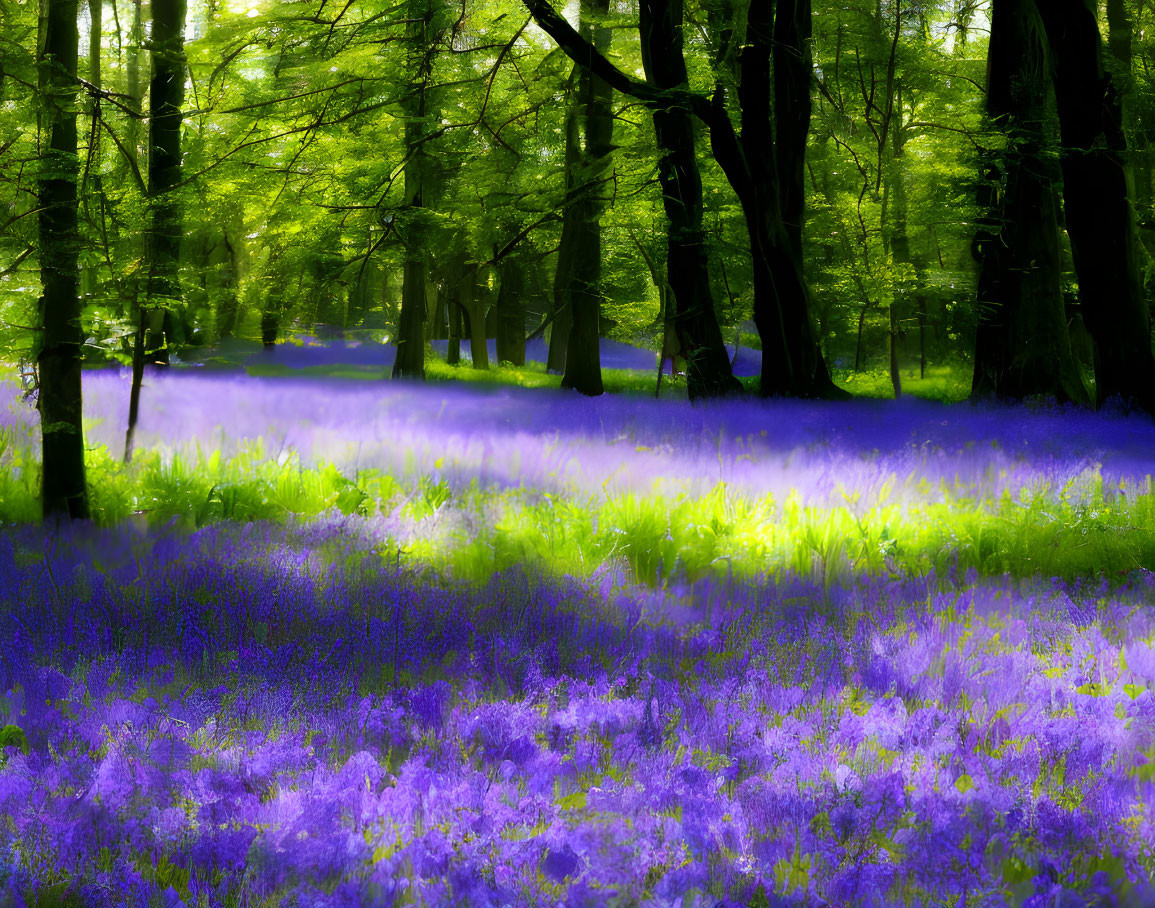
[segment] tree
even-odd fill
[[[179,312],[182,297],[179,276],[183,227],[181,211],[175,191],[182,178],[181,134],[185,85],[184,29],[186,13],[186,0],[152,0],[152,76],[149,89],[148,174],[149,222],[145,238],[146,300],[137,317],[133,355],[128,424],[125,443],[125,461],[131,460],[145,363],[168,364],[172,325]]]
[[[1096,398],[1100,403],[1116,395],[1134,400],[1155,414],[1155,358],[1152,354],[1150,316],[1141,286],[1139,241],[1128,185],[1123,114],[1114,80],[1104,65],[1104,51],[1097,18],[1098,5],[1092,0],[1048,0],[1037,5],[1054,59],[1053,71],[1062,146],[1061,164],[1067,229],[1079,283],[1080,309],[1095,346]]]
[[[39,243],[42,289],[39,305],[39,335],[36,358],[38,372],[42,441],[42,500],[45,516],[84,519],[89,516],[84,457],[81,372],[82,362],[78,263],[79,241],[77,209],[77,116],[76,112],[78,41],[77,0],[45,0],[46,25],[43,51],[40,57],[44,129],[47,133],[47,151],[42,158],[39,185]]]
[[[567,177],[567,186],[572,184],[575,197],[567,200],[567,213],[573,218],[573,231],[562,238],[572,242],[572,250],[559,251],[559,258],[570,257],[568,298],[570,318],[562,386],[595,397],[603,392],[600,362],[600,312],[602,304],[602,243],[601,214],[605,205],[604,186],[612,161],[613,124],[612,89],[606,81],[583,68],[579,76],[578,99],[583,139],[582,153],[573,162],[577,176]],[[589,44],[604,56],[609,48],[611,31],[600,21],[608,12],[608,0],[583,0],[581,7],[582,21],[579,26]]]
[[[1050,52],[1035,0],[995,0],[992,13],[987,102],[990,119],[1006,138],[1002,154],[989,154],[985,188],[991,211],[975,243],[982,257],[979,284],[980,318],[976,346],[973,393],[1013,397],[1050,394],[1062,400],[1084,403],[1088,400],[1070,344],[1061,278],[1061,249],[1058,166],[1048,139],[1048,119],[1051,83]]]
[[[655,135],[663,156],[658,167],[667,222],[667,262],[665,274],[674,302],[673,323],[681,353],[686,359],[688,392],[691,399],[724,395],[741,389],[734,378],[717,321],[703,225],[702,183],[697,161],[694,122],[691,112],[681,105],[653,110]],[[683,0],[641,0],[639,22],[643,63],[648,83],[659,90],[688,90],[688,78],[683,52]]]
[[[783,214],[789,215],[804,163],[806,131],[798,126],[810,117],[786,117],[776,130],[770,115],[772,100],[810,110],[809,76],[802,80],[797,73],[808,69],[809,0],[784,0],[772,16],[766,3],[750,3],[746,20],[746,41],[739,58],[738,98],[740,129],[735,128],[727,113],[724,87],[720,82],[711,98],[681,89],[661,89],[626,75],[569,25],[546,0],[522,0],[540,27],[576,62],[605,80],[612,88],[636,98],[656,109],[687,108],[708,127],[714,156],[740,201],[749,233],[754,276],[754,318],[763,342],[762,393],[814,397],[839,396],[843,394],[832,382],[811,320],[810,301],[797,243],[791,239],[796,226],[788,227]],[[773,72],[777,85],[772,91],[771,65],[774,46],[778,48]]]
[[[404,199],[408,212],[404,249],[402,300],[396,335],[397,353],[392,372],[393,378],[424,378],[426,283],[430,262],[430,254],[427,245],[429,231],[421,210],[426,205],[426,194],[430,189],[430,163],[426,143],[430,140],[428,122],[432,116],[431,99],[435,29],[433,0],[410,0],[407,10],[406,40],[412,76],[403,104],[405,123]]]

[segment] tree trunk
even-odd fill
[[[719,160],[739,195],[751,238],[755,293],[754,320],[764,344],[760,392],[765,396],[831,397],[843,394],[831,381],[811,320],[809,292],[803,273],[801,239],[806,144],[811,108],[810,0],[779,0],[775,23],[769,3],[751,3],[748,10],[746,43],[740,54],[741,157],[748,172],[744,180],[733,161],[734,153],[719,155]],[[777,107],[773,125],[770,118],[771,90]],[[773,86],[770,73],[771,47],[775,47]],[[716,151],[726,151],[717,147],[717,129],[711,129]]]
[[[1008,136],[1009,145],[1000,162],[988,160],[985,193],[992,210],[976,242],[981,255],[979,283],[980,324],[978,328],[972,393],[1012,398],[1047,394],[1066,401],[1085,402],[1087,398],[1070,346],[1061,283],[1061,250],[1056,169],[1047,158],[1046,123],[1050,83],[1046,40],[1034,0],[995,0],[988,65],[988,115]]]
[[[855,357],[853,372],[857,373],[861,370],[862,366],[863,340],[866,318],[871,305],[870,300],[865,300],[862,305],[857,321],[857,327]]]
[[[428,269],[427,232],[420,209],[424,206],[424,185],[428,163],[425,140],[429,83],[432,77],[432,44],[431,39],[432,9],[430,0],[410,0],[407,36],[414,79],[404,105],[406,109],[405,136],[407,159],[404,169],[405,202],[409,213],[404,253],[402,299],[396,334],[396,354],[391,377],[425,380],[424,364],[426,305],[425,282]]]
[[[148,264],[148,306],[152,309],[178,309],[182,301],[178,275],[183,227],[180,208],[171,190],[181,179],[181,133],[185,80],[185,63],[183,38],[186,10],[186,0],[153,0],[151,44],[152,68],[149,97],[150,110],[149,125],[148,189],[150,201],[150,224],[146,239],[146,252]],[[150,319],[150,330],[146,339],[146,356],[149,361],[167,364],[169,352],[163,328],[153,327],[157,319]]]
[[[139,70],[143,43],[142,0],[132,0],[132,17],[128,35],[128,44],[125,64],[126,84],[126,105],[134,114],[140,114],[142,110],[142,95]],[[124,144],[133,167],[137,166],[140,141],[140,120],[130,115],[127,120]]]
[[[82,416],[82,339],[78,290],[77,129],[75,108],[78,51],[77,0],[44,0],[46,15],[43,53],[40,59],[43,116],[42,124],[47,130],[47,158],[38,187],[40,213],[38,217],[42,289],[39,305],[39,330],[36,344],[42,441],[42,502],[44,517],[85,519],[90,515],[85,473]]]
[[[467,274],[461,285],[461,305],[463,313],[468,316],[472,365],[474,369],[487,370],[489,363],[486,330],[486,293],[478,286],[480,278],[480,269],[477,264],[466,265]]]
[[[451,299],[448,308],[448,319],[447,364],[456,365],[460,363],[460,355],[462,324],[462,309],[456,300]]]
[[[183,225],[179,206],[171,191],[181,178],[181,132],[185,77],[183,38],[186,7],[185,0],[152,0],[152,76],[149,89],[148,224],[145,235],[146,297],[143,312],[134,312],[134,323],[144,326],[144,331],[137,330],[134,344],[128,427],[126,435],[125,460],[131,459],[143,372],[136,363],[167,365],[169,358],[168,339],[164,329],[166,312],[180,306],[179,268]],[[130,83],[136,75],[130,71]]]
[[[899,321],[897,312],[893,304],[889,309],[889,368],[894,398],[898,400],[902,395],[901,378],[897,345],[899,334]]]
[[[525,313],[522,299],[525,289],[525,282],[521,264],[515,257],[508,257],[500,264],[500,286],[497,299],[497,358],[500,363],[509,363],[519,367],[525,365]]]
[[[600,359],[600,313],[602,297],[602,257],[601,214],[605,204],[601,185],[608,176],[612,160],[612,135],[613,131],[612,88],[603,80],[583,68],[580,75],[580,100],[583,117],[584,146],[576,180],[580,197],[571,204],[576,208],[573,270],[569,295],[572,322],[566,349],[566,360],[561,385],[592,397],[603,393]],[[584,20],[580,29],[588,35],[594,47],[604,54],[609,48],[611,31],[599,22],[608,12],[608,0],[584,0],[582,6],[583,20],[589,12],[598,22],[595,26]]]
[[[555,40],[572,59],[616,88],[659,110],[682,104],[710,127],[711,149],[741,203],[749,232],[754,273],[755,321],[763,338],[762,392],[829,397],[847,396],[831,380],[810,319],[810,304],[800,256],[793,249],[784,221],[778,180],[804,171],[806,132],[796,124],[809,121],[811,71],[809,64],[810,0],[779,0],[779,30],[775,36],[769,2],[749,3],[746,43],[741,52],[739,96],[742,124],[741,138],[736,134],[720,90],[710,99],[687,91],[664,91],[630,77],[613,65],[598,48],[579,34],[544,0],[522,0],[540,27]],[[801,105],[807,116],[791,116],[777,134],[778,146],[773,161],[767,151],[775,148],[775,133],[769,120],[771,44],[777,44],[779,64],[775,71],[788,106]]]
[[[703,212],[702,185],[697,163],[693,120],[689,111],[680,106],[653,111],[654,131],[663,154],[659,168],[668,233],[666,277],[673,297],[675,331],[687,361],[688,394],[691,400],[740,392],[741,385],[734,377],[718,324],[709,274],[709,264],[702,223]],[[659,89],[687,88],[688,78],[683,55],[683,0],[641,0],[639,26],[642,43],[642,59],[648,83]]]
[[[1155,414],[1155,361],[1151,348],[1150,317],[1143,294],[1139,265],[1140,248],[1128,187],[1122,113],[1113,79],[1104,69],[1096,3],[1091,0],[1047,0],[1038,6],[1054,56],[1054,76],[1063,152],[1061,159],[1066,220],[1078,279],[1081,310],[1095,347],[1096,399],[1100,403],[1116,395],[1134,400]]]
[[[431,340],[447,339],[447,317],[445,309],[445,300],[436,281],[429,280],[428,275],[425,284],[426,309],[429,321],[426,336]]]
[[[567,347],[572,324],[571,294],[576,245],[579,234],[578,220],[583,213],[575,203],[578,195],[578,173],[582,157],[579,117],[581,98],[580,93],[574,93],[568,108],[565,123],[566,204],[563,213],[563,221],[553,285],[553,300],[554,316],[550,331],[546,371],[561,375],[565,369]],[[575,65],[570,84],[579,80],[579,68]]]

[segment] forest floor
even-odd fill
[[[902,401],[734,402],[705,406],[626,395],[592,399],[541,389],[446,383],[423,385],[255,376],[200,369],[147,378],[134,464],[121,464],[128,378],[109,369],[84,376],[94,524],[49,533],[35,525],[37,413],[0,384],[0,903],[179,905],[598,905],[1149,904],[1155,893],[1155,424],[1121,413]]]
[[[332,338],[298,333],[268,349],[255,341],[228,338],[214,346],[187,350],[177,366],[212,371],[242,371],[250,375],[266,377],[299,377],[379,380],[392,369],[396,351],[383,331],[349,331]],[[461,341],[461,364],[450,366],[445,363],[448,341],[435,339],[426,358],[426,378],[435,381],[463,381],[557,389],[560,378],[546,371],[548,345],[538,338],[527,343],[525,366],[498,364],[495,340],[488,341],[488,369],[473,369],[469,340]],[[671,375],[667,361],[660,388],[657,382],[657,357],[653,350],[603,338],[600,351],[603,378],[607,391],[619,393],[647,393],[675,399],[686,397],[685,376],[680,373]],[[960,363],[932,363],[921,368],[915,362],[900,370],[903,392],[925,400],[962,401],[970,395],[970,368]],[[860,398],[893,398],[893,384],[887,371],[875,369],[854,370],[847,364],[833,363],[835,381]],[[734,375],[755,392],[761,364],[761,351],[748,345],[726,344]]]

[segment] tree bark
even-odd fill
[[[131,460],[143,375],[143,364],[168,365],[169,351],[165,328],[166,313],[181,305],[179,270],[183,226],[180,208],[172,191],[181,178],[181,132],[185,77],[183,37],[186,8],[185,0],[152,0],[152,75],[149,92],[148,180],[149,218],[145,236],[146,296],[143,311],[134,312],[134,324],[145,327],[135,335],[128,424],[125,446],[125,461]]]
[[[461,309],[455,300],[451,300],[448,306],[448,329],[447,352],[447,364],[457,366],[460,362],[460,346],[462,327],[462,313]]]
[[[463,314],[467,317],[470,343],[472,365],[474,369],[487,370],[489,365],[486,325],[486,293],[479,285],[481,268],[475,263],[466,266],[467,273],[461,284],[459,302]]]
[[[667,222],[667,260],[666,277],[673,299],[673,322],[680,348],[686,357],[688,393],[691,400],[740,392],[741,384],[734,378],[717,319],[709,272],[709,262],[703,227],[702,184],[697,162],[693,118],[687,108],[673,106],[652,111],[656,137],[663,154],[658,168]],[[642,45],[642,60],[648,83],[659,89],[688,89],[688,77],[683,54],[683,0],[641,0],[639,26]]]
[[[804,162],[806,133],[787,123],[777,137],[782,146],[771,156],[776,136],[769,117],[771,94],[770,67],[772,45],[777,45],[780,58],[790,56],[775,73],[782,82],[782,96],[809,109],[809,64],[810,0],[779,0],[780,32],[776,37],[768,2],[750,3],[746,41],[741,53],[739,95],[742,129],[740,138],[728,116],[721,85],[711,98],[678,89],[661,89],[627,76],[576,31],[544,0],[521,0],[540,27],[555,40],[569,57],[613,87],[658,109],[685,107],[709,127],[712,151],[741,203],[749,232],[754,275],[755,322],[763,339],[762,393],[814,397],[847,396],[832,383],[810,317],[810,302],[800,256],[794,254],[784,221],[778,175],[792,175]],[[796,94],[805,70],[805,98]]]
[[[500,363],[508,363],[519,367],[525,365],[525,312],[523,306],[525,282],[521,264],[516,257],[507,257],[500,263],[500,285],[497,298],[497,358]]]
[[[582,114],[583,147],[576,178],[578,196],[571,204],[575,211],[575,237],[573,243],[573,263],[569,294],[571,322],[561,385],[592,397],[603,393],[600,359],[600,313],[602,301],[602,244],[601,215],[605,205],[601,187],[612,164],[612,140],[613,132],[612,89],[604,80],[583,68],[579,78],[579,101]],[[583,0],[581,30],[596,50],[603,55],[609,50],[611,32],[600,21],[608,12],[608,0]],[[596,22],[589,23],[590,13]]]
[[[44,517],[85,519],[90,515],[85,473],[82,416],[82,340],[78,286],[78,252],[76,83],[78,51],[77,0],[44,0],[46,11],[44,46],[40,61],[43,117],[42,124],[47,130],[47,150],[38,189],[40,211],[38,217],[42,289],[39,305],[39,328],[36,346],[42,441],[42,502]]]
[[[127,105],[133,113],[140,114],[142,110],[142,96],[139,71],[143,42],[142,0],[132,0],[132,16],[129,30],[125,65]],[[125,146],[132,167],[136,168],[139,152],[140,120],[130,115],[126,123]]]
[[[430,34],[433,14],[431,0],[410,0],[407,33],[414,79],[405,102],[405,141],[407,160],[404,166],[404,192],[408,214],[404,253],[402,299],[396,334],[396,354],[391,377],[425,380],[424,364],[426,305],[425,282],[428,269],[427,228],[421,219],[428,162],[425,146],[425,138],[429,86],[432,76],[432,43]]]
[[[1038,6],[1054,56],[1054,79],[1063,150],[1061,159],[1066,222],[1079,283],[1079,296],[1084,321],[1094,341],[1097,402],[1117,396],[1135,400],[1149,412],[1155,413],[1155,359],[1152,355],[1149,311],[1144,298],[1139,267],[1140,251],[1134,213],[1128,193],[1123,118],[1115,83],[1105,68],[1095,0],[1047,0]]]
[[[775,22],[768,3],[751,3],[748,10],[746,43],[740,54],[741,151],[747,167],[746,190],[739,192],[751,237],[754,270],[755,302],[754,320],[764,344],[760,392],[765,396],[829,397],[840,394],[829,376],[811,320],[809,292],[803,273],[801,239],[805,154],[810,115],[810,0],[779,0]],[[772,93],[776,106],[774,122],[770,116]],[[774,70],[771,83],[772,46]]]
[[[179,309],[182,295],[178,275],[183,227],[180,207],[171,190],[181,180],[181,133],[185,80],[185,62],[183,36],[186,11],[186,0],[152,0],[152,73],[149,94],[149,133],[148,188],[150,203],[150,225],[146,238],[146,252],[148,263],[148,305],[150,309]],[[167,342],[162,327],[150,325],[146,345],[146,359],[168,364]]]
[[[579,116],[581,99],[579,93],[573,93],[567,112],[565,123],[565,149],[566,203],[562,217],[562,231],[558,249],[553,288],[554,319],[551,325],[547,358],[547,372],[561,374],[565,371],[567,347],[572,324],[571,293],[576,243],[579,235],[578,219],[583,214],[574,203],[578,190],[578,172],[582,156]],[[572,86],[579,78],[579,68],[575,65],[570,81]]]
[[[1050,81],[1048,47],[1034,0],[995,0],[988,63],[988,116],[1007,136],[1008,146],[999,163],[988,156],[985,193],[991,211],[976,242],[982,260],[978,286],[980,321],[977,334],[972,394],[1013,398],[1045,394],[1066,401],[1087,402],[1087,396],[1070,346],[1061,281],[1060,215],[1058,201],[1058,173],[1048,157],[1046,127]]]

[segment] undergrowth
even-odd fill
[[[749,497],[720,481],[705,495],[611,492],[582,496],[553,494],[524,488],[496,489],[473,483],[457,491],[435,474],[401,478],[373,469],[346,476],[333,464],[305,467],[295,452],[283,451],[274,458],[257,441],[229,458],[198,448],[184,454],[145,449],[127,466],[102,446],[86,452],[94,522],[107,527],[124,521],[196,529],[216,521],[273,521],[328,513],[393,518],[397,545],[430,566],[476,582],[515,565],[533,565],[546,573],[586,576],[607,562],[626,566],[639,581],[659,585],[676,578],[775,576],[784,572],[816,578],[826,586],[857,574],[958,577],[974,572],[980,576],[1121,576],[1138,569],[1155,569],[1155,496],[1149,484],[1106,486],[1095,467],[1059,486],[1040,482],[1015,494],[982,495],[944,483],[912,501],[901,501],[894,482],[882,485],[870,502],[844,491],[842,505],[820,507],[805,503],[799,495]],[[0,522],[30,523],[39,519],[39,466],[29,450],[0,429]]]

